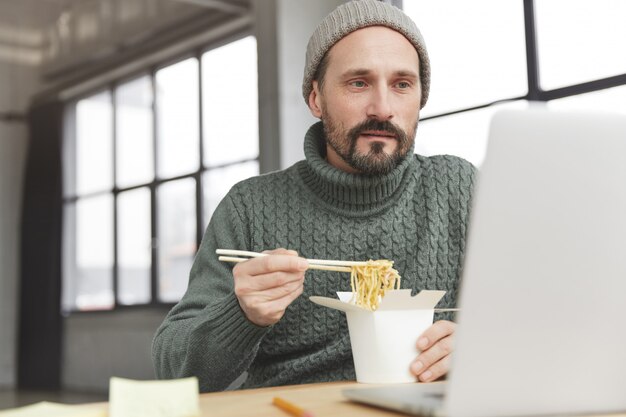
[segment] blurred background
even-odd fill
[[[109,376],[154,379],[150,356],[151,338],[164,316],[184,292],[194,255],[213,210],[234,183],[253,175],[284,168],[303,158],[303,135],[314,121],[300,94],[306,44],[317,23],[342,0],[0,0],[0,409],[39,399],[78,401],[106,399]],[[480,167],[485,153],[490,116],[498,109],[534,106],[626,113],[626,1],[609,0],[389,0],[413,17],[425,38],[432,62],[431,98],[421,114],[416,143],[416,153],[460,155]]]

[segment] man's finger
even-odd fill
[[[268,274],[245,277],[245,282],[238,284],[246,286],[252,291],[263,291],[283,286],[292,282],[301,281],[304,279],[304,272],[295,272],[289,273],[280,271],[282,272],[273,272]]]
[[[258,304],[254,307],[256,314],[262,317],[263,326],[277,322],[284,314],[287,308],[296,298],[302,294],[303,290],[303,286],[301,284],[290,292],[283,295],[282,297],[272,300],[257,301]]]
[[[302,294],[304,288],[303,285],[299,285],[301,286],[296,286],[293,290],[281,298],[279,298],[275,300],[280,308],[282,308],[282,310],[286,310],[289,305]]]
[[[450,368],[451,356],[447,356],[442,359],[431,366],[424,372],[419,375],[418,379],[422,382],[431,382],[442,377],[448,373]]]
[[[453,349],[452,343],[454,339],[450,336],[447,336],[439,341],[429,348],[421,352],[411,366],[411,370],[418,376],[430,369],[435,364],[451,354]]]
[[[291,255],[271,255],[263,257],[254,258],[236,265],[237,271],[239,273],[251,276],[261,275],[279,271],[290,272],[298,272],[305,271],[308,267],[308,262],[303,258]]]
[[[303,280],[296,280],[281,286],[261,291],[258,292],[254,295],[267,301],[268,302],[275,301],[283,298],[303,287]]]
[[[454,333],[455,328],[456,324],[449,321],[442,320],[436,322],[425,331],[418,339],[416,345],[418,350],[423,351],[430,348],[432,346],[438,341]]]

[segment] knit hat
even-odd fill
[[[420,108],[424,107],[429,95],[430,77],[430,64],[425,44],[420,32],[415,23],[401,10],[389,4],[375,0],[355,0],[341,5],[322,20],[309,40],[307,48],[302,92],[306,103],[312,90],[312,82],[318,67],[324,56],[331,47],[345,36],[361,28],[372,26],[384,26],[392,29],[404,35],[413,45],[418,53],[420,64],[420,75],[422,91]]]

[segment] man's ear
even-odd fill
[[[317,118],[321,118],[322,114],[321,105],[321,98],[319,90],[319,85],[317,80],[314,80],[312,83],[313,88],[309,96],[308,101],[309,107],[312,115]]]

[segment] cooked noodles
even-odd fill
[[[355,304],[373,311],[377,309],[382,298],[388,290],[396,289],[400,289],[400,276],[397,271],[393,268],[393,262],[389,260],[369,260],[365,266],[351,266],[351,285],[355,300]]]

